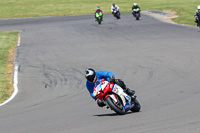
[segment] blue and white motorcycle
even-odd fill
[[[115,18],[120,19],[120,14],[119,9],[113,9],[113,13],[114,17],[117,17]]]

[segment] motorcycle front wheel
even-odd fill
[[[135,105],[134,106],[131,110],[133,112],[139,112],[141,108],[141,106],[138,100],[137,99],[133,99],[135,100],[133,101]]]
[[[120,115],[124,115],[125,113],[125,111],[122,103],[118,98],[118,102],[115,102],[111,97],[107,97],[106,100],[107,103],[111,109],[112,110],[116,112],[116,113]]]
[[[98,24],[101,24],[101,20],[98,20]]]
[[[98,24],[101,24],[101,20],[98,20]]]
[[[116,16],[117,19],[120,19],[120,13],[118,12]]]

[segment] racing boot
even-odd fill
[[[107,105],[102,101],[99,99],[97,99],[97,103],[99,107],[103,107]]]
[[[135,90],[130,90],[130,89],[126,87],[125,91],[128,95],[133,96],[135,94]]]

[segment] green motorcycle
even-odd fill
[[[102,14],[103,16],[102,12],[97,13],[95,14],[96,16],[96,20],[100,25],[102,21]]]

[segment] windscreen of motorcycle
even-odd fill
[[[104,89],[109,82],[107,81],[103,81],[105,82],[100,82],[95,85],[95,91],[98,91],[102,89],[103,91]]]

